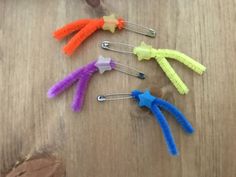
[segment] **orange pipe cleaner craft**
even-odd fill
[[[124,25],[124,20],[121,18],[117,18],[113,15],[109,15],[111,16],[103,16],[102,18],[96,19],[83,19],[72,22],[57,30],[53,33],[53,35],[56,39],[60,40],[67,36],[68,35],[76,31],[78,31],[64,47],[63,50],[66,55],[71,56],[75,50],[75,49],[79,47],[83,41],[84,41],[91,35],[99,29],[108,30],[114,33],[117,27],[119,30],[123,29]]]

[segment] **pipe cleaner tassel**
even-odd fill
[[[168,62],[166,58],[169,58],[174,59],[182,63],[197,73],[201,75],[206,69],[206,67],[184,54],[180,52],[174,50],[164,49],[155,49],[151,47],[153,46],[148,45],[143,42],[142,42],[140,46],[134,48],[133,53],[138,56],[138,60],[144,60],[142,59],[148,60],[152,58],[155,58],[157,62],[163,70],[167,76],[179,92],[181,94],[187,94],[189,90],[185,83],[183,82]]]
[[[190,123],[180,111],[174,106],[168,102],[162,99],[158,98],[155,97],[151,95],[149,90],[142,92],[138,90],[134,90],[131,94],[133,98],[137,100],[139,104],[140,107],[145,107],[149,108],[154,115],[156,119],[160,125],[162,132],[168,148],[169,153],[174,156],[178,156],[178,150],[174,140],[174,138],[171,132],[171,130],[167,121],[160,109],[160,108],[168,112],[174,116],[177,121],[181,126],[186,133],[192,134],[194,131],[194,129]]]
[[[92,76],[98,71],[102,73],[108,70],[111,70],[115,68],[115,63],[112,59],[103,58],[101,55],[98,59],[76,70],[67,76],[62,80],[58,82],[49,89],[47,94],[49,99],[57,96],[60,94],[75,83],[77,82],[77,84],[73,100],[71,107],[72,107],[73,111],[81,111],[84,101],[85,93],[87,89],[88,85],[89,82]]]
[[[99,29],[108,30],[114,33],[116,28],[120,29],[119,30],[123,29],[124,25],[124,20],[121,18],[116,18],[113,14],[109,16],[105,16],[99,19],[84,19],[78,20],[68,24],[57,30],[53,33],[53,35],[56,39],[60,40],[72,33],[78,31],[64,47],[63,50],[66,55],[70,56],[74,53],[75,49],[79,47],[83,41],[84,41],[91,35]]]

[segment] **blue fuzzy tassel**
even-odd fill
[[[159,123],[163,133],[168,149],[169,153],[174,156],[177,156],[178,154],[178,150],[175,143],[174,138],[171,132],[171,130],[169,126],[167,121],[162,113],[159,108],[155,105],[153,105],[151,109],[151,110],[154,115],[156,119]]]
[[[145,107],[149,108],[154,115],[156,119],[160,125],[161,128],[168,148],[169,153],[174,156],[178,156],[178,150],[175,143],[174,138],[171,132],[171,130],[168,123],[166,119],[159,108],[159,107],[164,110],[167,111],[173,115],[181,126],[185,132],[192,134],[195,131],[190,123],[180,111],[175,106],[164,100],[159,98],[157,98],[151,95],[149,90],[142,92],[138,90],[134,90],[131,94],[133,98],[137,100],[139,104],[140,107]]]
[[[175,118],[181,126],[186,133],[192,134],[194,131],[194,129],[190,123],[186,118],[178,109],[179,108],[177,108],[168,102],[162,99],[157,98],[154,102],[154,104],[158,105],[161,108],[172,114],[173,118],[174,116]]]

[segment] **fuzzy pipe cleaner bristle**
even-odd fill
[[[76,31],[80,30],[86,26],[91,20],[92,19],[83,19],[79,20],[72,22],[57,30],[53,33],[54,38],[58,39],[56,40],[60,40],[62,39],[68,35]]]
[[[167,58],[175,59],[176,60],[182,63],[194,71],[199,74],[203,74],[203,73],[206,69],[206,67],[199,63],[194,60],[188,56],[180,52],[174,50],[164,49],[156,49],[151,47],[153,46],[148,45],[143,42],[142,42],[140,46],[134,48],[133,53],[138,56],[139,61],[140,60],[144,60],[142,59],[148,60],[152,58],[155,58],[157,62],[170,80],[179,92],[181,94],[187,94],[189,90],[185,83],[182,81],[178,75],[171,66],[167,60]]]
[[[83,41],[84,41],[91,35],[95,32],[100,29],[107,30],[114,32],[117,27],[119,30],[123,29],[124,25],[124,20],[121,18],[116,19],[114,15],[110,15],[112,16],[105,16],[101,18],[97,19],[82,19],[68,24],[57,30],[53,33],[53,35],[56,39],[60,40],[62,39],[73,32],[78,31],[64,47],[63,50],[66,55],[70,56],[74,53],[75,49],[79,47]]]
[[[73,111],[81,111],[82,106],[84,102],[85,93],[87,89],[89,82],[93,74],[98,71],[98,68],[94,65],[96,64],[91,64],[93,65],[90,65],[85,69],[82,77],[78,81],[74,95],[73,101],[71,105]]]
[[[181,126],[186,133],[192,134],[194,131],[194,129],[190,123],[180,111],[175,106],[164,100],[159,98],[157,98],[151,95],[149,90],[142,92],[138,90],[134,90],[131,94],[134,99],[138,101],[140,107],[145,107],[149,108],[154,115],[160,126],[169,152],[171,155],[176,156],[178,155],[178,150],[176,145],[174,139],[173,135],[172,135],[170,127],[166,119],[160,109],[160,108],[168,112],[174,116],[177,121]]]
[[[98,70],[101,73],[107,70],[111,70],[115,68],[115,62],[109,58],[109,62],[106,63],[109,64],[109,68],[100,66],[101,64],[101,60],[104,61],[104,58],[99,58],[99,59],[92,62],[76,70],[67,76],[62,80],[58,82],[49,89],[47,94],[49,99],[55,97],[64,91],[71,86],[76,82],[78,82],[77,85],[74,96],[73,101],[71,106],[74,111],[81,111],[83,105],[84,99],[84,95],[85,97],[87,87],[90,80],[94,73],[95,74]]]
[[[76,48],[80,46],[80,44],[92,34],[99,29],[101,29],[103,25],[103,19],[99,19],[97,20],[93,20],[83,28],[73,37],[72,38],[64,47],[64,49],[63,49],[66,55],[71,56],[73,52],[74,52]]]

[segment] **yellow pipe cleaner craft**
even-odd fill
[[[143,41],[140,46],[136,47],[135,46],[132,53],[138,56],[138,60],[140,61],[144,59],[146,60],[150,60],[151,58],[155,58],[155,59],[170,80],[179,92],[181,94],[187,94],[189,90],[188,88],[171,66],[167,60],[167,58],[175,59],[176,60],[182,63],[197,73],[201,75],[203,74],[203,73],[206,69],[206,67],[199,63],[194,60],[188,56],[180,52],[174,50],[166,49],[156,49],[151,46],[152,45],[147,45]]]

